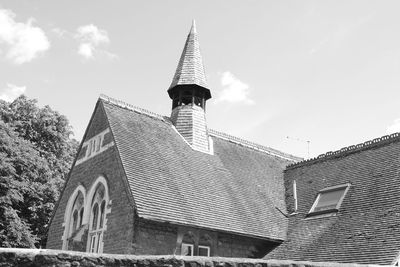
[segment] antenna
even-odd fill
[[[298,138],[293,138],[289,136],[286,136],[287,139],[296,141],[301,142],[306,142],[307,144],[307,158],[311,157],[310,156],[310,145],[311,141],[309,140],[305,140]]]

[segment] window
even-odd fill
[[[203,246],[199,245],[198,250],[198,256],[204,256],[209,257],[210,255],[210,247],[208,246]]]
[[[186,256],[193,256],[193,250],[194,246],[192,244],[182,243],[181,254],[181,255]]]
[[[340,185],[326,188],[322,190],[318,193],[317,197],[312,207],[309,212],[308,216],[314,215],[330,213],[336,212],[338,211],[343,200],[351,184],[343,184],[345,185]]]
[[[105,186],[101,183],[97,185],[95,193],[92,202],[92,207],[90,223],[89,236],[90,243],[89,244],[89,252],[94,253],[102,253],[103,245],[103,236],[105,228],[104,226],[105,206],[106,202],[105,197]]]
[[[83,213],[85,202],[85,194],[86,194],[84,186],[79,185],[74,191],[71,195],[67,203],[65,211],[64,219],[65,225],[64,232],[62,238],[63,242],[62,247],[63,250],[69,250],[73,249],[72,243],[79,242],[79,237],[77,237],[77,233],[81,230],[82,223]]]

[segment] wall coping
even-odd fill
[[[296,261],[288,260],[274,260],[252,259],[237,258],[185,256],[170,255],[158,256],[150,255],[142,256],[114,254],[98,254],[79,252],[43,249],[0,248],[0,266],[7,266],[83,266],[113,266],[117,267],[122,266],[149,267],[290,267],[334,267],[345,266],[349,267],[376,266],[383,266],[381,265],[349,264],[345,263],[323,262]]]

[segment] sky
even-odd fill
[[[192,20],[195,19],[207,78],[212,97],[207,104],[207,119],[208,127],[298,156],[307,158],[379,137],[400,130],[400,1],[337,0],[333,1],[237,1],[230,0],[212,1],[104,1],[0,0],[0,98],[10,102],[22,93],[38,100],[40,105],[48,105],[66,116],[72,124],[76,140],[82,138],[99,95],[103,94],[163,115],[170,115],[171,103],[167,91],[177,66]]]

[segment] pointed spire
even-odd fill
[[[178,65],[173,79],[168,91],[179,85],[197,85],[206,89],[207,89],[209,98],[211,97],[207,83],[199,44],[198,39],[198,33],[197,35],[195,20],[193,20],[191,28],[189,33]]]
[[[193,19],[192,22],[191,31],[190,29],[190,34],[196,34],[197,33],[195,19]]]

